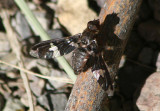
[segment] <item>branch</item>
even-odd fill
[[[108,66],[108,69],[113,80],[115,78],[118,68],[119,62],[123,53],[125,46],[127,42],[129,33],[134,23],[137,12],[142,1],[143,0],[106,0],[106,1],[102,10],[101,11],[99,18],[100,18],[101,27],[101,31],[100,33],[101,35],[98,41],[103,46],[105,46],[105,49],[103,49],[104,53],[104,58]],[[96,111],[100,110],[100,107],[103,101],[107,95],[105,91],[100,87],[97,81],[94,77],[90,69],[89,69],[85,72],[81,73],[78,77],[74,86],[71,94],[68,101],[65,111],[78,111],[76,110],[85,111],[92,111],[90,110]]]

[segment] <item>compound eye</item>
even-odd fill
[[[92,30],[93,26],[91,25],[90,24],[88,28],[91,30]]]
[[[91,30],[92,28],[92,26],[87,27]]]
[[[94,25],[89,25],[88,29],[89,28],[91,30],[96,31],[97,29],[98,28]]]

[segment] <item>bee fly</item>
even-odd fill
[[[99,35],[100,25],[99,20],[88,21],[87,28],[82,32],[84,33],[80,33],[73,36],[58,39],[46,40],[48,41],[43,41],[35,45],[31,48],[30,54],[35,57],[39,58],[43,58],[48,59],[60,56],[62,56],[69,53],[73,51],[72,60],[72,65],[75,73],[78,74],[83,71],[88,67],[91,67],[91,70],[94,76],[97,80],[100,85],[105,90],[113,90],[113,81],[108,71],[97,42],[96,37],[97,39]]]

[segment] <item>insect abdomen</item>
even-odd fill
[[[89,56],[87,52],[86,54],[86,50],[83,48],[79,48],[77,49],[73,52],[72,59],[72,66],[74,70],[75,73],[78,74],[82,71],[84,70],[82,70],[86,63]]]

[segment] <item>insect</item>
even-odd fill
[[[88,68],[86,67],[91,67],[91,70],[97,80],[104,90],[109,90],[107,89],[113,90],[113,86],[112,85],[113,83],[104,61],[101,52],[101,50],[97,42],[97,37],[98,39],[100,29],[100,25],[99,20],[88,21],[87,28],[81,33],[77,34],[73,36],[58,39],[46,40],[48,41],[43,41],[35,45],[31,48],[30,54],[35,57],[39,58],[43,58],[48,59],[60,56],[62,56],[69,53],[73,51],[72,60],[72,66],[74,70],[75,73],[78,74],[86,69]]]

